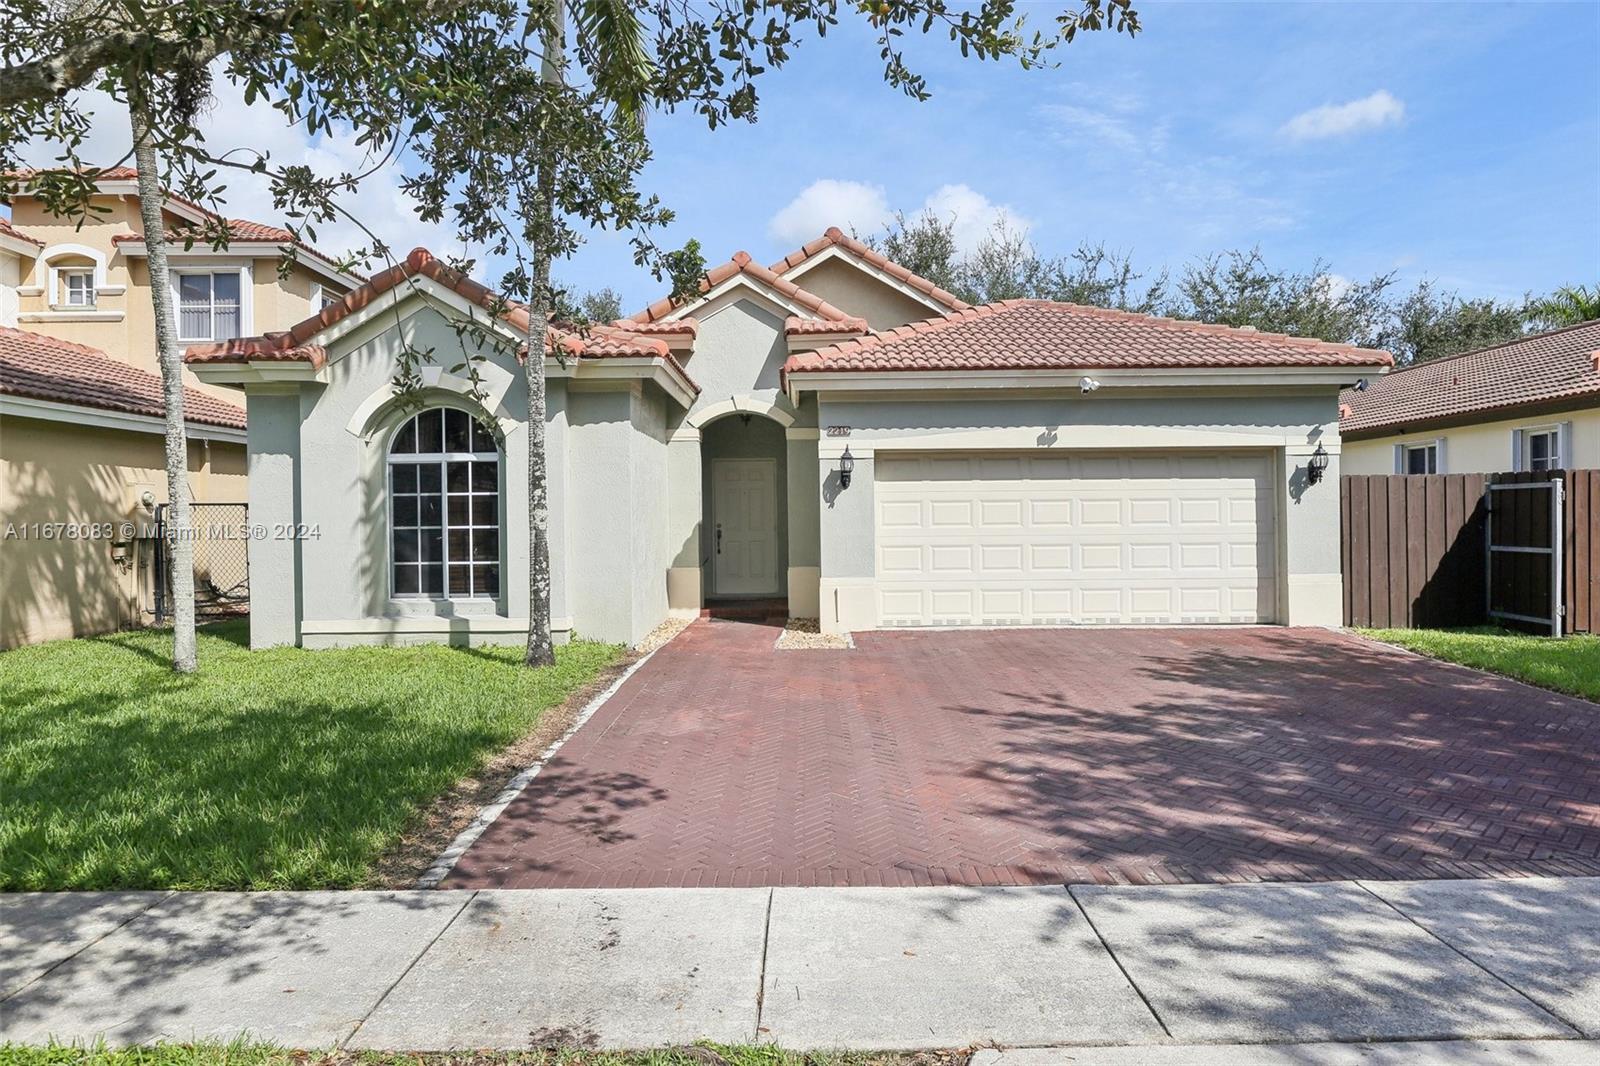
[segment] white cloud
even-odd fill
[[[1284,134],[1293,140],[1309,140],[1344,136],[1361,131],[1399,123],[1404,117],[1404,104],[1386,90],[1379,90],[1366,97],[1339,104],[1329,104],[1307,110],[1289,120],[1281,129]]]
[[[880,230],[891,222],[894,216],[883,187],[849,180],[820,179],[805,188],[798,196],[773,216],[768,229],[777,239],[796,244],[811,240],[832,226],[865,234]],[[964,254],[971,251],[999,224],[1026,235],[1033,223],[1008,205],[998,204],[966,184],[948,184],[935,189],[910,216],[929,212],[952,225],[957,248]]]
[[[268,155],[271,168],[305,164],[320,176],[331,177],[347,172],[359,174],[371,168],[374,161],[349,130],[330,136],[307,137],[300,129],[289,126],[283,115],[262,99],[248,106],[233,86],[220,77],[214,84],[215,101],[197,122],[210,154],[248,163],[257,151]],[[340,205],[361,223],[346,218],[314,225],[316,247],[335,256],[371,244],[362,224],[389,245],[393,256],[402,258],[412,247],[423,246],[440,255],[461,255],[462,247],[447,223],[424,223],[416,218],[415,205],[399,186],[400,168],[392,161],[362,180],[358,193],[341,196]],[[125,106],[96,89],[81,96],[81,106],[94,114],[91,130],[78,152],[83,161],[106,166],[127,156],[131,140]],[[217,180],[227,187],[220,198],[229,215],[281,226],[286,221],[274,207],[267,176],[220,167]],[[42,141],[29,144],[22,153],[25,161],[38,167],[55,164],[60,148]]]
[[[832,226],[865,233],[880,229],[892,216],[883,187],[855,181],[832,179],[819,179],[808,186],[769,220],[769,232],[775,237],[790,243],[800,244],[815,238]]]
[[[1059,127],[1057,138],[1067,143],[1089,139],[1100,141],[1125,150],[1135,150],[1141,146],[1142,138],[1131,121],[1125,116],[1127,112],[1116,114],[1074,104],[1046,104],[1039,108],[1039,112]]]
[[[946,184],[927,197],[922,209],[952,223],[955,242],[960,252],[969,253],[999,225],[1024,235],[1032,228],[1032,221],[1018,213],[1010,206],[996,203],[966,184]]]

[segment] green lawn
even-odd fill
[[[1497,628],[1481,627],[1450,630],[1418,630],[1396,629],[1360,630],[1364,635],[1433,657],[1514,678],[1534,685],[1600,701],[1600,637],[1579,635],[1560,639],[1531,636]]]
[[[345,887],[358,885],[413,812],[535,726],[542,714],[621,656],[619,647],[580,641],[559,649],[556,666],[533,672],[520,667],[521,649],[395,648],[247,651],[245,623],[233,622],[201,630],[199,674],[178,677],[166,665],[171,633],[150,630],[44,644],[0,653],[0,890],[143,888],[206,889]]]
[[[804,1055],[770,1046],[728,1046],[707,1044],[633,1052],[568,1049],[515,1052],[476,1051],[445,1054],[419,1054],[372,1052],[293,1052],[269,1045],[241,1043],[186,1045],[161,1043],[118,1050],[77,1045],[22,1046],[0,1044],[0,1066],[954,1066],[967,1060],[967,1053],[955,1051],[903,1053],[813,1052]]]

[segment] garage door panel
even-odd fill
[[[982,544],[978,546],[979,568],[984,575],[1022,574],[1024,570],[1025,545],[1019,544]]]
[[[1020,499],[989,498],[978,500],[978,520],[980,528],[987,530],[996,530],[1005,529],[1018,530],[1023,529],[1024,501]]]
[[[1083,498],[1079,505],[1079,525],[1085,528],[1113,528],[1120,529],[1123,525],[1123,501],[1119,499],[1105,499]]]
[[[879,608],[883,625],[1253,622],[1271,620],[1275,602],[1270,465],[1264,455],[1057,455],[1010,454],[974,457],[880,456],[877,466]]]
[[[1073,572],[1071,545],[1066,544],[1052,544],[1032,543],[1027,546],[1032,571],[1040,576]]]
[[[1056,527],[1066,528],[1072,526],[1073,509],[1071,499],[1030,499],[1028,505],[1029,525],[1037,529]]]

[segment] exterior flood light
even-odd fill
[[[850,485],[855,464],[855,460],[847,446],[841,457],[838,470],[840,487],[846,490]]]
[[[1329,456],[1324,447],[1319,443],[1315,451],[1310,458],[1307,468],[1307,482],[1311,485],[1317,484],[1322,480],[1329,462]]]
[[[1086,395],[1101,388],[1100,382],[1089,376],[1085,376],[1080,379],[1080,392]]]

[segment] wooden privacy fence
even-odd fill
[[[1560,606],[1560,629],[1565,633],[1600,632],[1600,470],[1527,473],[1430,475],[1348,475],[1341,477],[1341,537],[1345,624],[1362,627],[1443,627],[1482,624],[1490,620],[1492,604],[1497,622],[1548,618]],[[1509,490],[1506,485],[1544,483],[1554,479],[1562,484],[1560,521],[1553,521],[1550,490]],[[1489,549],[1489,496],[1493,496],[1493,554]],[[1550,567],[1558,557],[1561,578],[1552,586]],[[1551,541],[1554,526],[1560,526],[1560,539]]]

